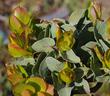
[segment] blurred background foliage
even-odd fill
[[[0,0],[0,96],[6,96],[7,92],[10,93],[10,85],[6,78],[7,77],[5,72],[6,72],[5,68],[5,64],[11,60],[8,58],[11,58],[8,53],[7,50],[8,39],[8,35],[10,32],[9,28],[8,27],[8,18],[9,16],[12,12],[15,7],[21,5],[19,6],[24,6],[30,13],[34,13],[34,15],[37,19],[37,17],[44,19],[49,19],[47,20],[54,18],[63,18],[67,19],[68,17],[75,9],[80,8],[85,8],[88,0]],[[104,18],[108,18],[110,14],[110,5],[109,0],[95,0],[102,3],[103,11],[102,10],[103,14],[102,17]]]

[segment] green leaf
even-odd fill
[[[82,82],[83,83],[83,87],[86,93],[90,95],[90,89],[89,84],[84,78]]]
[[[83,86],[84,89],[87,94],[90,95],[90,88],[88,82],[84,79],[83,78],[81,83],[79,83],[75,82],[75,86],[79,86],[77,87]]]
[[[57,33],[59,26],[55,23],[53,23],[52,22],[50,31],[52,35],[52,38],[55,38],[56,36],[56,31]]]
[[[21,24],[17,18],[15,16],[11,15],[9,19],[9,26],[12,32],[19,34],[21,34],[24,30]]]
[[[60,27],[62,28],[66,31],[71,31],[71,29],[73,33],[76,29],[75,27],[69,24],[65,24]]]
[[[63,88],[58,91],[59,96],[71,96],[71,92],[73,87],[67,87],[67,86]]]
[[[47,54],[45,52],[41,52],[38,56],[34,66],[33,66],[32,70],[32,74],[37,75],[39,74],[39,70],[41,74],[42,71],[41,69],[43,68],[41,68],[42,64],[41,63],[43,62],[43,58],[44,60]],[[43,67],[44,67],[44,66],[43,65]]]
[[[54,40],[50,38],[44,38],[36,42],[32,45],[32,48],[37,52],[49,52],[53,51],[52,45],[53,47],[55,44]]]
[[[66,52],[67,58],[70,62],[75,63],[80,63],[81,61],[79,57],[74,53],[72,49]]]
[[[28,24],[30,20],[30,17],[28,13],[25,9],[26,8],[20,7],[16,7],[14,11],[14,16],[18,17],[16,18],[18,19],[24,24]]]
[[[97,21],[96,27],[98,31],[98,33],[104,38],[102,39],[107,39],[106,36],[106,23],[105,22]]]
[[[14,96],[20,96],[18,95],[23,96],[21,95],[23,91],[29,90],[29,92],[35,93],[35,90],[33,86],[21,83],[22,84],[19,84],[15,86],[13,92],[14,90]]]
[[[12,62],[17,65],[22,65],[27,66],[27,64],[35,65],[35,61],[34,58],[30,57],[24,58],[26,57],[22,58],[24,57],[20,58],[18,58]]]
[[[103,48],[105,52],[110,48],[102,41],[104,40],[99,39],[99,41]]]
[[[46,59],[46,63],[49,70],[53,72],[54,71],[58,71],[58,72],[62,70],[64,68],[64,64],[61,62],[60,62],[54,58],[52,57],[47,57]]]
[[[85,11],[85,9],[78,9],[74,11],[71,15],[69,19],[70,24],[73,25],[79,24],[78,23],[79,21],[82,17]]]
[[[26,82],[26,84],[30,84],[31,86],[32,82],[34,85],[34,83],[38,85],[39,87],[40,85],[40,90],[38,91],[44,91],[45,92],[47,88],[47,86],[45,82],[42,78],[38,77],[30,77],[32,78],[28,78]],[[38,90],[37,88],[36,90]]]
[[[24,77],[28,77],[28,75],[25,69],[20,65],[18,65],[19,70],[23,73],[21,74],[23,74],[26,76]]]
[[[92,41],[91,41],[87,43],[81,47],[82,49],[90,53],[91,52],[91,48],[92,49],[95,47],[97,43]]]
[[[42,22],[44,23],[36,24],[37,27],[45,28],[49,25],[48,24],[47,22]]]
[[[26,50],[25,50],[22,48],[15,44],[8,44],[8,50],[11,56],[16,57],[29,56],[33,55],[32,54]]]

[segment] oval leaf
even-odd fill
[[[47,57],[46,59],[46,63],[49,70],[53,72],[54,71],[58,71],[58,72],[62,70],[64,68],[64,64],[60,62],[52,57]]]
[[[44,38],[36,42],[32,45],[32,48],[37,52],[49,52],[53,51],[52,45],[53,47],[55,44],[54,40],[50,38]]]

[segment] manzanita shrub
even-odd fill
[[[68,20],[58,19],[60,18],[55,18],[49,21],[35,18],[26,11],[25,8],[19,7],[21,6],[15,8],[9,19],[9,24],[11,31],[9,37],[10,43],[8,44],[8,48],[9,52],[12,57],[10,64],[5,68],[7,68],[8,80],[11,82],[13,95],[16,96],[79,96],[106,96],[110,96],[110,38],[110,18],[105,21],[101,18],[102,12],[101,8],[101,4],[97,4],[96,2],[89,2],[87,9],[79,9],[75,11],[71,15]]]

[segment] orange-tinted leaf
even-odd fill
[[[22,83],[19,84],[13,87],[13,91],[14,95],[15,96],[33,96],[31,95],[35,93],[35,88],[33,86]],[[24,94],[25,92],[25,95]],[[26,95],[26,94],[27,94],[28,95]]]
[[[14,66],[8,66],[6,67],[7,71],[8,79],[14,87],[17,83],[18,83],[25,80],[24,78],[23,80],[23,76],[19,73],[17,68]]]
[[[100,3],[94,1],[93,3],[93,7],[97,17],[97,19],[101,20],[102,12],[102,3],[98,2]]]
[[[89,9],[89,16],[88,16],[94,24],[96,23],[96,19],[100,20],[101,21],[102,21],[102,17],[101,19],[102,13],[102,4],[95,1],[91,3]]]
[[[31,53],[19,47],[18,45],[14,44],[10,44],[9,43],[8,48],[10,55],[12,55],[14,57],[29,56],[31,55]]]
[[[9,25],[12,32],[19,34],[21,34],[24,30],[22,27],[21,23],[19,21],[15,16],[11,15],[9,19]]]
[[[49,84],[47,84],[47,88],[46,92],[52,95],[53,96],[54,94],[54,86]]]
[[[15,16],[24,24],[28,24],[30,20],[30,16],[29,15],[25,9],[26,8],[20,7],[16,7],[13,14],[15,15],[13,16]]]
[[[16,38],[14,34],[12,33],[9,37],[10,43],[13,44],[18,44],[16,42]]]
[[[24,90],[21,94],[21,96],[32,96],[29,90]]]
[[[26,82],[27,84],[33,82],[31,83],[35,83],[40,86],[40,90],[38,91],[42,91],[45,92],[47,88],[45,81],[41,78],[39,77],[33,77],[29,78]]]
[[[41,92],[37,92],[37,96],[54,96],[49,94],[48,93],[42,92]]]

